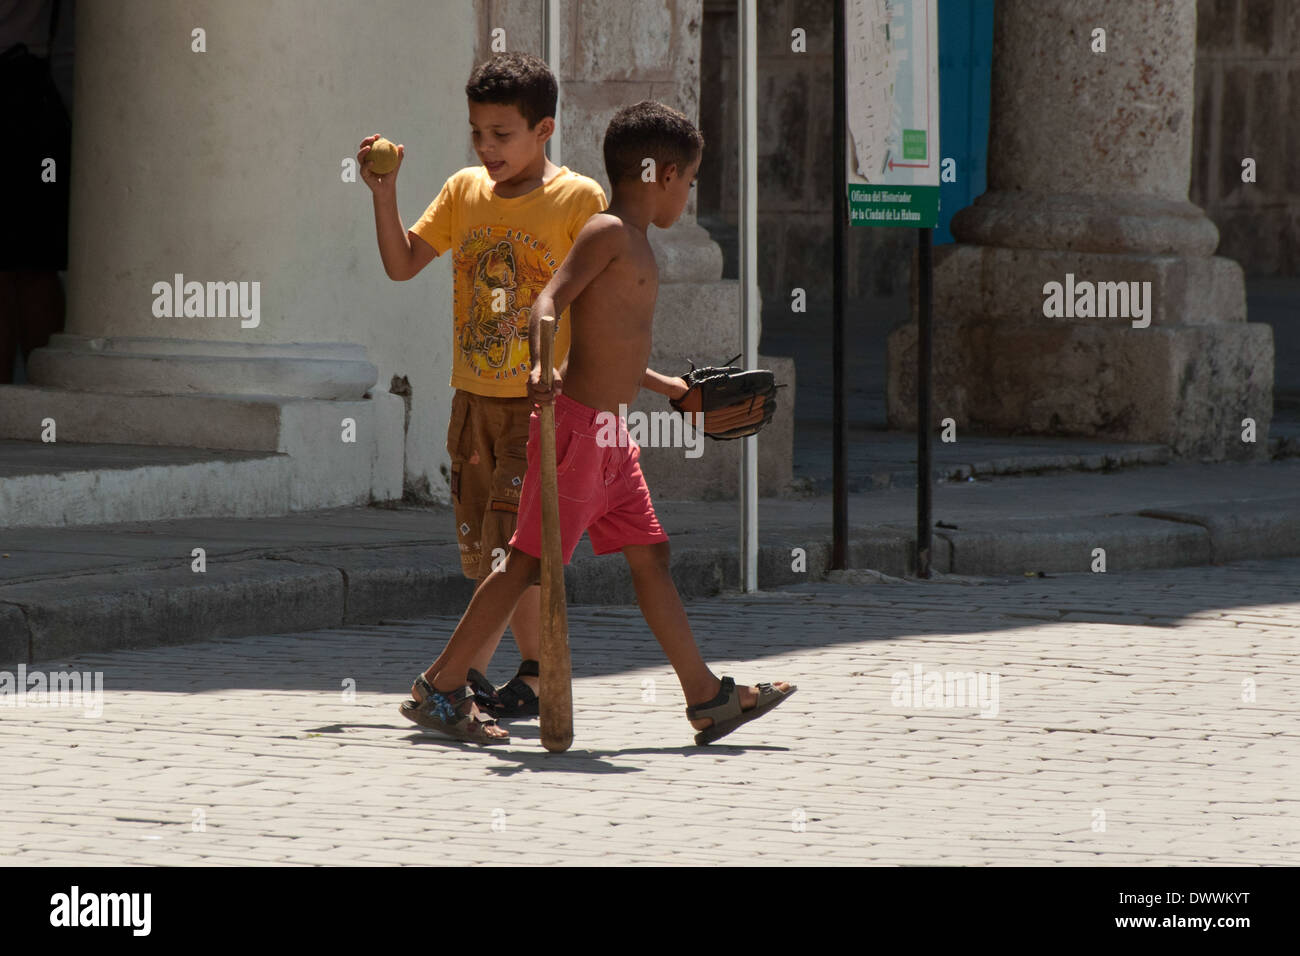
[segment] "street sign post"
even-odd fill
[[[739,201],[739,272],[741,300],[741,338],[743,367],[757,368],[761,320],[761,297],[759,293],[757,233],[758,223],[758,165],[757,0],[739,0],[739,47],[738,68],[740,108],[738,112],[740,149]],[[741,589],[746,592],[758,591],[758,436],[741,438],[740,485],[740,525]]]
[[[836,197],[834,222],[833,363],[833,568],[845,568],[847,541],[846,416],[844,404],[843,225],[905,227],[918,229],[917,462],[917,574],[930,577],[932,475],[930,437],[931,406],[932,230],[938,223],[940,180],[937,0],[836,0],[834,21],[835,133],[834,141]]]

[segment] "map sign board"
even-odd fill
[[[937,0],[845,0],[846,162],[850,225],[859,226],[893,226],[933,229],[938,223],[940,169],[939,128]]]

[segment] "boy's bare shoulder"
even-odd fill
[[[594,214],[586,221],[579,233],[575,245],[580,242],[588,246],[598,246],[615,254],[627,246],[628,238],[628,231],[622,219],[605,211]]]

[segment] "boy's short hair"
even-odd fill
[[[496,55],[473,69],[464,91],[471,102],[510,105],[515,106],[528,122],[530,129],[543,119],[555,116],[558,96],[557,82],[544,60],[526,53],[510,52]]]
[[[644,158],[653,158],[657,170],[674,163],[681,171],[699,156],[704,146],[702,134],[684,114],[661,103],[650,101],[643,101],[619,110],[609,123],[605,134],[603,148],[606,171],[612,185],[626,179],[641,176]]]

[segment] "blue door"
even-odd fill
[[[939,45],[940,145],[945,167],[949,158],[956,161],[956,182],[941,182],[939,221],[933,237],[936,244],[954,242],[949,226],[953,213],[969,204],[986,190],[986,167],[990,110],[991,64],[993,34],[993,0],[938,0]]]

